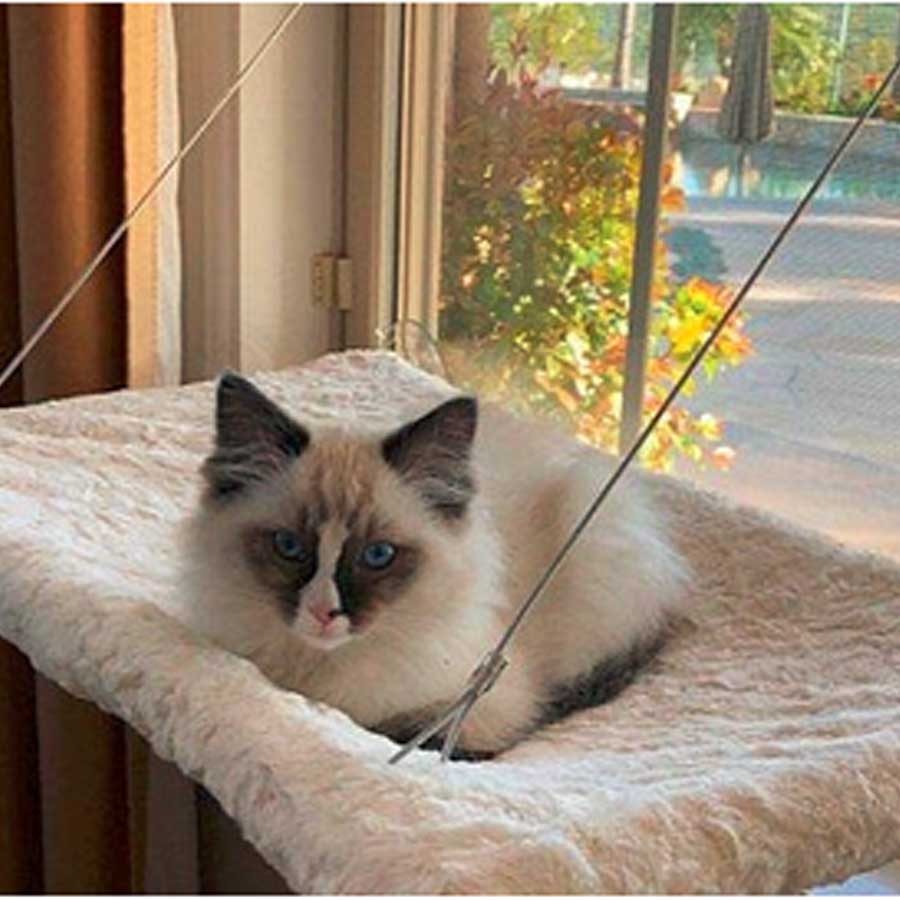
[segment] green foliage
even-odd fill
[[[564,423],[585,440],[613,450],[616,446],[622,399],[627,320],[640,161],[640,125],[631,115],[567,101],[557,92],[542,92],[529,77],[511,85],[501,71],[491,84],[480,111],[456,124],[448,140],[440,328],[450,374],[459,383],[503,398],[508,404],[541,412]],[[671,277],[667,250],[660,244],[653,287],[653,314],[648,364],[647,411],[656,410],[670,384],[709,331],[728,298],[725,290],[695,278],[678,284]],[[664,470],[679,454],[697,462],[727,460],[729,450],[718,446],[720,426],[710,415],[694,416],[681,407],[671,410],[645,450],[644,460]],[[722,366],[737,364],[751,349],[740,320],[730,325],[706,361],[703,371],[711,379]],[[668,209],[681,207],[683,196],[667,183],[663,201]]]
[[[788,4],[767,4],[772,22],[771,47],[773,78],[773,89],[776,105],[800,112],[822,112],[827,105],[834,71],[837,49],[833,36],[834,28],[828,10],[820,5]],[[733,50],[740,4],[686,4],[679,6],[678,35],[676,61],[682,72],[691,61],[702,60],[713,63],[718,74],[727,74]]]
[[[792,4],[785,5],[769,4],[773,27],[772,49],[773,89],[776,105],[798,112],[815,113],[824,111],[828,105],[838,48],[830,32],[828,18],[821,6]]]
[[[491,7],[490,47],[493,62],[508,72],[518,72],[521,68],[530,73],[539,73],[554,65],[560,65],[571,71],[582,72],[602,64],[610,53],[600,40],[600,23],[602,9],[592,4],[586,5],[551,3],[495,4]]]
[[[848,40],[842,63],[841,97],[837,112],[852,112],[872,94],[872,82],[884,76],[900,52],[900,4],[861,4],[850,6]],[[895,90],[895,100],[900,98]]]
[[[528,3],[524,4],[491,4],[490,50],[493,62],[512,76],[520,74],[535,78],[553,66],[574,74],[584,74],[590,71],[608,73],[612,69],[618,35],[621,4]],[[640,5],[637,10],[633,35],[634,75],[646,64],[649,44],[651,10],[648,5]]]
[[[768,4],[772,22],[772,45],[773,91],[777,107],[796,112],[815,114],[829,112],[854,115],[871,95],[872,74],[887,72],[898,51],[897,29],[900,7],[895,5],[857,4],[852,7],[848,43],[841,57],[837,40],[841,11],[840,4]],[[680,5],[676,62],[681,73],[699,61],[707,62],[706,74],[710,74],[710,62],[718,74],[726,74],[733,49],[739,4],[686,4]],[[840,101],[835,107],[830,101],[837,70],[841,72],[843,89]],[[895,116],[895,107],[889,104],[878,113],[887,119]]]
[[[676,70],[683,78],[690,63],[701,61],[701,68],[708,72],[712,66],[717,74],[725,72],[733,43],[734,28],[738,6],[734,4],[682,4],[678,6],[675,55]],[[693,88],[700,87],[694,83]]]
[[[844,74],[841,93],[836,103],[829,104],[828,112],[839,115],[856,116],[869,104],[884,76],[893,64],[900,49],[900,32],[894,40],[887,36],[897,30],[900,6],[876,6],[870,8],[873,14],[868,17],[880,25],[880,33],[871,33],[872,29],[851,31],[854,39],[849,41],[843,64]],[[873,115],[889,121],[900,121],[900,110],[897,103],[898,91],[896,87],[884,97]],[[891,13],[894,21],[885,21],[886,12]],[[851,14],[851,30],[856,24],[856,18]]]
[[[837,40],[841,5],[768,3],[772,24],[773,90],[777,107],[805,113],[850,112],[865,94],[864,82],[871,74],[886,72],[898,50],[897,24],[900,8],[892,4],[857,4],[851,11],[850,38],[843,59],[839,59]],[[618,33],[620,4],[492,4],[491,54],[495,63],[510,73],[523,73],[535,78],[552,66],[577,74],[611,72]],[[681,85],[695,91],[710,74],[728,74],[740,4],[679,4],[676,43],[676,75]],[[646,64],[651,8],[639,5],[634,40],[634,74],[640,76]],[[843,96],[838,107],[832,108],[831,93],[838,64],[842,67]]]
[[[863,80],[862,88],[850,90],[844,93],[837,103],[830,105],[827,111],[832,114],[853,117],[858,116],[871,102],[877,89],[881,82],[881,76],[872,75]],[[891,97],[883,97],[871,115],[889,122],[900,122],[900,104]]]

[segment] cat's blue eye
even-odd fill
[[[377,570],[386,568],[392,563],[396,556],[397,552],[397,548],[392,543],[385,541],[380,541],[369,544],[365,547],[361,555],[361,561],[368,568]]]
[[[298,561],[302,559],[305,554],[305,550],[299,536],[295,532],[288,529],[278,529],[273,534],[273,546],[277,554],[284,559],[288,561]]]

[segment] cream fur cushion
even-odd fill
[[[556,724],[492,763],[440,765],[433,754],[419,753],[397,768],[386,765],[392,744],[355,726],[345,716],[275,688],[250,664],[204,643],[173,620],[177,525],[196,500],[197,467],[211,439],[212,385],[92,397],[4,412],[0,420],[0,631],[61,685],[127,720],[150,740],[157,752],[206,785],[293,888],[303,892],[655,892],[779,892],[837,881],[900,855],[900,567],[874,555],[852,552],[813,534],[668,479],[651,480],[677,524],[680,544],[695,568],[698,610],[655,667],[615,702]],[[258,379],[275,396],[318,415],[376,416],[386,403],[402,405],[434,390],[433,380],[388,354],[348,353]]]

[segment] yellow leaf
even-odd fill
[[[697,426],[698,430],[703,437],[709,440],[720,440],[722,431],[721,423],[715,417],[708,413],[704,413],[697,419]]]
[[[544,390],[553,395],[563,408],[572,415],[577,409],[579,404],[577,399],[563,387],[555,384],[543,372],[538,372],[534,374],[534,379]]]
[[[669,336],[675,353],[680,355],[690,353],[706,334],[705,320],[702,316],[689,315],[675,326],[669,329]]]

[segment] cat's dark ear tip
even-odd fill
[[[450,408],[455,408],[463,414],[475,419],[478,417],[479,405],[477,397],[473,395],[460,395],[446,402],[444,406]]]
[[[229,369],[224,369],[218,376],[216,384],[216,390],[217,394],[233,390],[239,390],[245,388],[251,384],[248,380],[233,370]]]
[[[220,374],[217,380],[215,390],[216,407],[221,410],[224,406],[230,406],[234,403],[244,403],[262,396],[261,392],[249,379],[230,369],[225,369]]]
[[[473,434],[478,425],[479,413],[479,406],[478,399],[472,395],[461,395],[448,401],[443,406],[443,412],[446,417],[449,412],[449,418],[456,421],[466,430]]]

